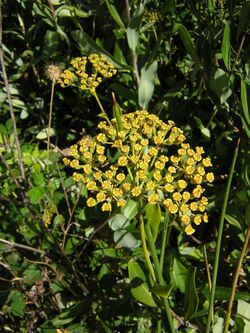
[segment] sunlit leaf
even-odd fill
[[[185,286],[184,310],[184,315],[186,320],[189,321],[195,314],[197,310],[199,301],[196,289],[195,274],[196,276],[196,268],[194,267],[189,267],[189,268],[186,275]]]
[[[143,271],[140,266],[137,262],[131,260],[128,264],[129,277],[130,281],[131,288],[131,292],[134,298],[138,301],[142,303],[152,307],[156,307],[156,304],[150,291],[148,285],[146,281],[146,277]]]

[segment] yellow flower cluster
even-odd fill
[[[84,183],[90,194],[87,200],[87,205],[91,207],[101,203],[103,211],[111,211],[114,205],[122,208],[129,198],[141,200],[145,203],[158,204],[167,209],[170,214],[176,216],[176,220],[189,236],[194,232],[193,226],[209,220],[205,211],[208,201],[203,194],[204,190],[201,184],[213,182],[214,176],[212,172],[207,172],[206,169],[212,165],[209,157],[203,157],[204,152],[202,147],[196,147],[193,151],[188,144],[182,130],[175,126],[174,121],[163,122],[156,115],[150,114],[146,111],[137,111],[121,117],[123,129],[119,131],[117,121],[113,118],[110,125],[105,120],[99,123],[100,132],[95,138],[85,137],[76,144],[70,147],[70,155],[73,159],[64,158],[64,163],[77,170],[73,175],[73,179]]]
[[[72,67],[63,71],[60,75],[58,82],[62,87],[70,86],[71,85],[78,86],[82,90],[89,90],[93,95],[97,87],[102,82],[103,78],[110,78],[115,75],[117,71],[112,63],[108,61],[104,55],[92,54],[87,57],[79,57],[72,59],[71,64]],[[91,68],[90,73],[87,73],[87,68]]]
[[[47,207],[46,206],[43,217],[43,222],[46,227],[48,227],[50,225],[52,217],[53,217],[54,213],[54,206],[51,205]]]
[[[144,16],[144,20],[149,23],[154,23],[152,24],[157,23],[163,21],[163,19],[162,15],[159,11],[155,10],[149,10],[151,11],[146,11]]]

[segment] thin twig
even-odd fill
[[[13,129],[16,148],[19,167],[21,176],[26,183],[26,178],[25,173],[20,146],[19,138],[18,137],[16,121],[13,108],[12,102],[9,85],[8,79],[5,67],[3,50],[2,39],[2,3],[0,0],[0,60],[2,71],[2,75],[7,95],[8,102],[9,106],[9,110],[12,122]]]
[[[63,230],[64,235],[63,238],[62,245],[61,247],[63,252],[64,246],[65,248],[66,239],[68,232],[70,229],[72,225],[72,219],[76,208],[80,199],[81,193],[83,186],[84,185],[82,185],[79,190],[78,194],[77,195],[76,201],[72,209],[71,208],[71,212],[68,220],[66,229]]]
[[[23,189],[21,185],[15,176],[12,170],[5,159],[4,158],[1,152],[0,154],[0,159],[4,165],[5,167],[8,171],[12,179],[16,186],[20,191],[21,196],[27,207],[29,208],[29,204],[28,199],[26,193]]]
[[[239,148],[240,138],[238,141],[235,149],[233,158],[230,169],[227,183],[226,188],[225,195],[223,203],[220,217],[218,234],[217,238],[216,249],[214,264],[214,268],[212,282],[212,286],[210,294],[209,303],[208,316],[206,328],[206,333],[209,333],[210,331],[211,324],[213,311],[214,311],[214,305],[215,293],[217,281],[217,277],[219,265],[220,252],[221,248],[222,238],[223,232],[224,222],[230,191],[232,179],[238,153]]]
[[[236,269],[234,274],[233,281],[232,285],[229,299],[228,304],[227,311],[225,316],[223,333],[227,333],[230,321],[233,303],[237,285],[240,272],[240,271],[244,257],[246,253],[249,241],[250,235],[250,225],[249,225],[247,230],[245,238],[241,251]]]
[[[14,242],[8,241],[4,239],[1,239],[0,237],[0,242],[7,245],[11,247],[18,248],[19,248],[30,251],[39,253],[43,255],[46,253],[42,250],[38,249],[25,245]]]
[[[133,70],[137,85],[137,88],[139,88],[140,81],[140,77],[138,68],[137,59],[137,54],[135,50],[131,50],[131,58]],[[131,21],[131,10],[129,2],[129,0],[125,0],[125,10],[127,18],[128,24],[129,25]]]

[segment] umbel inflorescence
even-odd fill
[[[166,208],[188,235],[195,231],[194,226],[209,220],[206,211],[208,200],[203,194],[204,190],[202,185],[207,182],[211,183],[214,179],[213,172],[206,172],[206,168],[211,166],[210,157],[203,157],[203,147],[197,147],[193,150],[187,142],[182,130],[175,126],[174,121],[163,122],[156,115],[150,114],[146,111],[138,111],[122,116],[122,129],[118,131],[118,125],[116,119],[112,119],[110,125],[105,121],[100,122],[98,126],[100,132],[95,138],[85,137],[70,147],[70,155],[73,159],[64,158],[64,163],[77,170],[73,175],[73,179],[78,182],[83,182],[88,190],[87,206],[91,207],[100,203],[103,211],[111,211],[115,206],[123,207],[130,198],[146,203],[158,204]]]
[[[89,90],[91,94],[94,94],[96,89],[103,80],[103,78],[110,78],[115,75],[117,71],[112,63],[108,61],[104,54],[92,54],[86,58],[86,56],[80,57],[75,58],[71,60],[71,67],[63,71],[60,75],[58,82],[62,87],[71,86],[76,86],[83,90]]]

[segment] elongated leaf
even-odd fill
[[[133,29],[129,27],[127,29],[127,37],[129,48],[134,51],[136,48],[139,42],[139,30],[137,29]]]
[[[134,298],[138,301],[142,303],[152,307],[156,307],[156,304],[150,291],[148,285],[146,281],[146,277],[143,271],[138,263],[134,261],[130,261],[128,264],[128,268],[129,276],[131,287],[131,292]]]
[[[137,47],[139,43],[140,31],[140,27],[144,12],[144,6],[141,4],[140,4],[135,11],[133,16],[127,29],[127,37],[129,48],[134,51]]]
[[[154,89],[154,84],[155,74],[157,70],[157,61],[155,61],[150,65],[147,64],[142,68],[141,73],[141,78],[138,93],[139,104],[142,108],[147,109],[149,103],[152,97]]]
[[[209,12],[213,12],[214,8],[214,0],[207,0],[207,5]]]
[[[243,319],[243,320],[245,324],[243,333],[249,333],[250,329],[250,303],[248,303],[242,300],[239,300],[238,303],[237,312],[237,316]]]
[[[179,23],[175,23],[173,29],[173,33],[178,32],[180,36],[182,42],[186,50],[189,54],[194,62],[198,64],[200,63],[199,57],[198,54],[197,49],[188,31],[185,26]]]
[[[230,26],[228,22],[225,22],[224,34],[223,35],[222,47],[221,52],[222,50],[222,55],[224,63],[227,69],[230,70],[231,60],[230,52],[231,50],[230,33]]]
[[[58,327],[67,324],[71,322],[76,318],[78,317],[87,311],[88,311],[88,307],[89,305],[87,302],[83,301],[78,301],[73,305],[62,312],[57,316],[52,319],[51,322],[55,327]]]
[[[158,233],[158,229],[161,221],[161,213],[160,206],[157,204],[154,205],[149,203],[145,206],[145,209],[147,220],[150,225],[154,241],[155,242],[157,238]]]
[[[172,284],[176,285],[180,290],[183,294],[185,291],[185,282],[187,270],[183,264],[176,258],[174,258],[172,272]]]
[[[71,34],[73,38],[77,43],[84,54],[97,53],[104,53],[108,60],[110,60],[117,68],[121,67],[123,68],[130,69],[130,67],[126,65],[120,63],[110,54],[96,43],[88,34],[81,30],[76,30],[71,32]]]
[[[131,200],[129,200],[125,206],[122,211],[123,215],[129,220],[131,220],[137,215],[138,211],[138,202]]]
[[[241,84],[241,103],[244,116],[245,120],[250,127],[250,116],[249,112],[250,102],[250,89],[249,85],[247,85],[242,79]]]
[[[119,247],[132,248],[138,247],[139,242],[136,239],[130,232],[122,230],[119,230],[114,232],[114,241]]]
[[[58,8],[55,12],[55,16],[60,17],[73,17],[77,16],[80,17],[85,18],[89,17],[93,15],[93,13],[89,11],[89,12],[84,11],[77,8],[73,6],[63,5],[62,6]]]
[[[110,218],[108,223],[109,223],[110,228],[114,231],[121,230],[125,229],[129,224],[129,221],[124,215],[120,214],[116,214]]]
[[[247,32],[248,29],[249,31],[250,19],[250,1],[246,1],[242,6],[240,12],[237,31],[237,38],[239,38],[239,37],[243,32]]]
[[[185,319],[188,321],[189,320],[194,316],[197,310],[199,301],[196,289],[195,277],[196,273],[196,268],[194,267],[189,267],[189,268],[186,275],[185,288],[184,312]]]
[[[125,27],[121,18],[116,8],[113,3],[113,1],[109,0],[105,0],[106,4],[111,15],[120,28],[124,29],[125,31]]]
[[[217,286],[216,288],[215,297],[216,300],[222,300],[220,301],[227,300],[228,300],[230,296],[230,292],[231,290],[230,288]],[[237,300],[250,300],[250,295],[248,292],[244,292],[236,291],[234,299]],[[202,290],[202,294],[208,299],[210,294],[209,288],[207,286]]]

